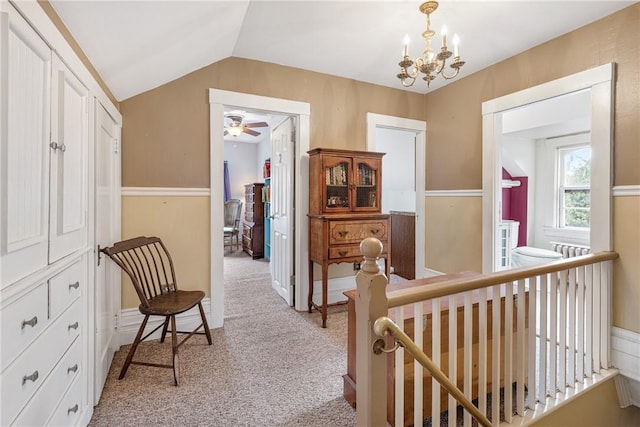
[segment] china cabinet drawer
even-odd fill
[[[380,240],[387,240],[387,227],[388,221],[384,220],[362,220],[360,221],[331,221],[329,225],[329,245],[335,244],[356,243],[360,244],[363,239],[369,237],[375,237]]]
[[[348,245],[350,246],[336,247],[329,248],[329,258],[333,259],[350,257],[357,256],[362,256],[359,245]]]
[[[81,339],[76,339],[72,346],[57,365],[51,375],[44,381],[42,386],[22,411],[13,424],[20,426],[30,426],[45,425],[46,421],[54,411],[60,401],[60,396],[64,395],[71,384],[76,380],[76,383],[81,383],[76,378],[80,376],[82,355],[82,348],[80,344]],[[54,425],[70,425],[70,423],[59,423]]]
[[[42,385],[44,381],[70,345],[80,335],[81,325],[82,307],[78,300],[32,344],[22,353],[20,357],[1,374],[0,389],[2,397],[0,425],[6,425],[14,418],[18,411]]]
[[[54,319],[78,298],[83,292],[86,281],[83,275],[83,265],[79,260],[73,264],[62,272],[50,279],[49,284],[50,309],[49,314],[50,318]]]
[[[25,295],[7,307],[2,309],[0,313],[1,323],[2,344],[1,348],[2,362],[2,372],[20,352],[25,348],[43,331],[48,323],[48,296],[46,283],[42,283]]]

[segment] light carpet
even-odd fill
[[[225,256],[225,327],[212,330],[213,346],[207,346],[205,336],[194,336],[180,348],[180,386],[174,387],[171,370],[132,365],[123,381],[117,379],[129,346],[122,347],[116,354],[99,403],[95,408],[91,426],[355,426],[355,412],[342,396],[342,375],[346,373],[346,306],[331,307],[326,329],[321,328],[320,313],[296,312],[283,301],[271,287],[268,262],[252,259],[238,251]],[[170,364],[170,342],[151,341],[140,344],[136,359]]]

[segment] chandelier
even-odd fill
[[[460,60],[458,49],[459,41],[457,34],[453,37],[454,52],[449,51],[447,47],[447,29],[444,25],[441,30],[442,42],[442,46],[437,54],[432,48],[432,39],[436,33],[430,26],[430,14],[434,12],[438,6],[438,1],[426,1],[418,8],[422,13],[426,14],[427,28],[421,35],[425,40],[425,48],[422,55],[414,60],[410,59],[408,52],[408,47],[410,40],[408,35],[405,36],[402,60],[399,62],[400,72],[397,76],[401,81],[404,87],[409,87],[413,85],[419,73],[425,74],[423,78],[429,87],[431,82],[440,74],[446,80],[455,78],[459,74],[460,68],[466,63]],[[452,74],[446,75],[446,62],[453,54],[453,61],[449,66],[454,70]]]

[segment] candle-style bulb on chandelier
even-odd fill
[[[408,87],[412,86],[420,73],[424,74],[423,78],[429,88],[431,81],[440,75],[447,80],[455,78],[459,73],[461,67],[466,63],[460,60],[459,51],[459,39],[456,33],[453,38],[454,52],[449,51],[447,45],[447,29],[444,25],[441,30],[442,44],[439,52],[436,54],[432,48],[432,40],[436,33],[430,26],[430,15],[438,8],[438,1],[426,1],[419,8],[420,12],[426,14],[427,29],[421,34],[425,41],[425,48],[422,55],[414,60],[410,59],[408,52],[408,47],[410,40],[408,35],[405,36],[402,60],[399,62],[400,72],[397,76],[401,81],[403,86]],[[453,62],[448,66],[455,71],[450,74],[446,73],[446,64],[448,59],[453,56]]]

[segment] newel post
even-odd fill
[[[361,253],[365,256],[359,272],[356,276],[357,293],[355,301],[356,317],[356,396],[357,426],[361,427],[378,426],[386,426],[386,407],[387,391],[386,382],[387,354],[374,355],[373,344],[377,338],[373,331],[373,327],[375,320],[382,316],[387,316],[388,308],[385,289],[389,279],[378,268],[377,260],[382,250],[382,244],[377,238],[366,238],[361,242],[360,247]]]

